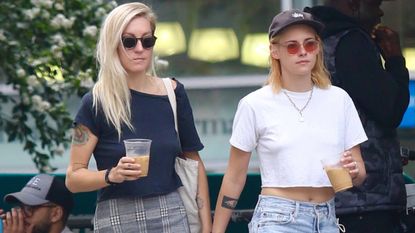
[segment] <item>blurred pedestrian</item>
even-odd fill
[[[0,209],[0,214],[3,225],[3,233],[70,233],[71,231],[66,226],[69,215],[74,205],[73,196],[71,192],[66,188],[64,180],[52,175],[44,174],[40,174],[35,176],[18,192],[8,194],[4,197],[4,201],[10,204],[14,204],[17,206],[5,213]]]
[[[354,101],[369,140],[361,145],[362,156],[367,170],[367,178],[364,184],[358,188],[354,188],[336,195],[336,211],[340,219],[340,223],[344,224],[348,233],[392,233],[399,220],[399,213],[406,207],[406,196],[400,154],[400,147],[396,129],[400,124],[409,102],[409,76],[402,53],[398,34],[388,27],[380,24],[383,12],[380,8],[383,0],[326,0],[324,6],[317,6],[307,10],[326,25],[322,33],[324,45],[326,64],[331,74],[333,84],[345,89]],[[383,66],[381,57],[385,61]]]

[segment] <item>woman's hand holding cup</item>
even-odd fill
[[[357,177],[359,173],[359,169],[358,162],[352,157],[352,153],[349,151],[345,151],[342,155],[340,161],[342,163],[343,167],[348,169],[351,177],[353,179]]]
[[[112,168],[110,172],[109,177],[111,181],[117,183],[121,183],[125,181],[134,180],[140,178],[142,173],[140,164],[136,163],[135,164],[135,159],[130,157],[122,157],[119,161],[116,167]]]

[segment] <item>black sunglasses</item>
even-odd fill
[[[132,49],[136,47],[138,39],[140,41],[142,46],[144,49],[148,49],[154,46],[157,39],[158,38],[153,35],[152,36],[139,38],[136,38],[132,36],[123,36],[122,39],[122,43],[125,49]]]

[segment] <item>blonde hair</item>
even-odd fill
[[[314,85],[318,86],[320,88],[324,89],[328,88],[331,84],[329,73],[326,68],[324,64],[323,45],[320,37],[316,34],[316,40],[318,41],[320,50],[317,56],[316,63],[311,72],[311,79]],[[282,74],[280,61],[277,59],[275,59],[270,56],[270,70],[268,78],[265,84],[269,84],[274,92],[279,92],[282,87]],[[281,36],[280,34],[270,39],[270,44],[274,44],[278,42]]]
[[[145,17],[150,23],[153,35],[156,27],[156,17],[154,13],[149,7],[141,3],[135,2],[121,5],[112,10],[106,18],[101,29],[96,52],[98,67],[99,65],[98,80],[92,89],[93,99],[93,105],[98,113],[98,106],[102,109],[108,123],[113,125],[117,131],[120,140],[122,134],[121,130],[123,125],[128,126],[131,130],[135,130],[131,123],[131,107],[130,109],[131,95],[127,83],[127,72],[122,65],[118,54],[117,49],[121,41],[121,37],[124,30],[130,21],[136,17]],[[154,66],[154,59],[147,72],[155,75]]]

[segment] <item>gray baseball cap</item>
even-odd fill
[[[4,201],[8,203],[21,203],[25,205],[33,206],[40,205],[50,202],[54,203],[63,207],[68,213],[72,210],[74,203],[73,198],[73,194],[67,189],[63,180],[58,178],[58,177],[46,174],[39,174],[30,179],[30,180],[20,192],[17,192],[8,194],[4,197]]]
[[[297,9],[292,9],[294,10],[287,10],[280,13],[274,17],[270,25],[269,30],[269,39],[270,39],[279,33],[284,29],[289,26],[296,24],[304,24],[309,26],[315,29],[315,31],[319,34],[325,26],[320,22],[313,18],[313,16],[309,13],[307,13]]]

